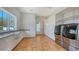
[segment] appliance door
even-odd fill
[[[56,35],[60,35],[61,31],[61,25],[59,25],[55,27],[55,33]]]
[[[79,51],[79,24],[77,27],[77,35],[76,46],[78,49]]]
[[[70,39],[71,39],[75,40],[77,35],[77,25],[75,25],[69,24],[71,25],[67,25],[64,27],[63,34],[64,36]]]
[[[57,34],[57,26],[55,26],[55,28],[54,33]]]

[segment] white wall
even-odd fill
[[[44,31],[45,35],[46,35],[50,38],[54,40],[55,40],[55,36],[54,32],[55,26],[55,21],[56,19],[55,18],[56,14],[60,12],[65,9],[66,9],[66,7],[64,8],[60,7],[62,8],[58,8],[55,12],[57,13],[52,13],[52,15],[48,15],[50,16],[46,19],[45,18],[44,25]]]
[[[21,13],[21,21],[22,25],[21,23],[22,29],[30,29],[30,31],[26,31],[25,34],[26,37],[34,37],[36,34],[36,30],[35,25],[36,27],[35,17],[37,17],[33,14]]]
[[[55,14],[52,15],[46,19],[45,18],[44,25],[44,31],[45,35],[46,35],[50,38],[54,40],[55,40],[54,30],[55,26]]]

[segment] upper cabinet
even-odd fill
[[[79,23],[79,7],[74,7],[74,23]]]
[[[56,19],[57,21],[62,20],[63,20],[63,14],[65,13],[61,12],[56,15]]]
[[[70,7],[71,8],[67,8],[62,12],[64,12],[63,21],[64,19],[64,24],[73,23],[74,10],[74,8]]]
[[[73,15],[74,11],[74,10],[71,6],[70,8],[66,8],[63,12],[64,12],[64,17],[62,18],[69,18],[73,19],[74,13]]]
[[[63,22],[63,17],[64,13],[63,12],[59,12],[61,13],[56,14],[56,25],[62,24]]]
[[[75,23],[79,23],[79,7],[71,7],[67,8],[59,13],[57,14],[56,15],[56,24],[64,24]]]
[[[79,7],[74,7],[74,14],[77,18],[78,15],[79,18]]]

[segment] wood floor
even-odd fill
[[[12,50],[15,51],[66,51],[66,50],[57,44],[51,39],[50,40],[47,36],[41,35],[39,35],[34,38],[25,38]]]

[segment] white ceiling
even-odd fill
[[[26,13],[30,13],[35,14],[39,16],[48,16],[52,14],[54,14],[64,9],[64,7],[19,7],[18,10],[19,8],[20,12]]]

